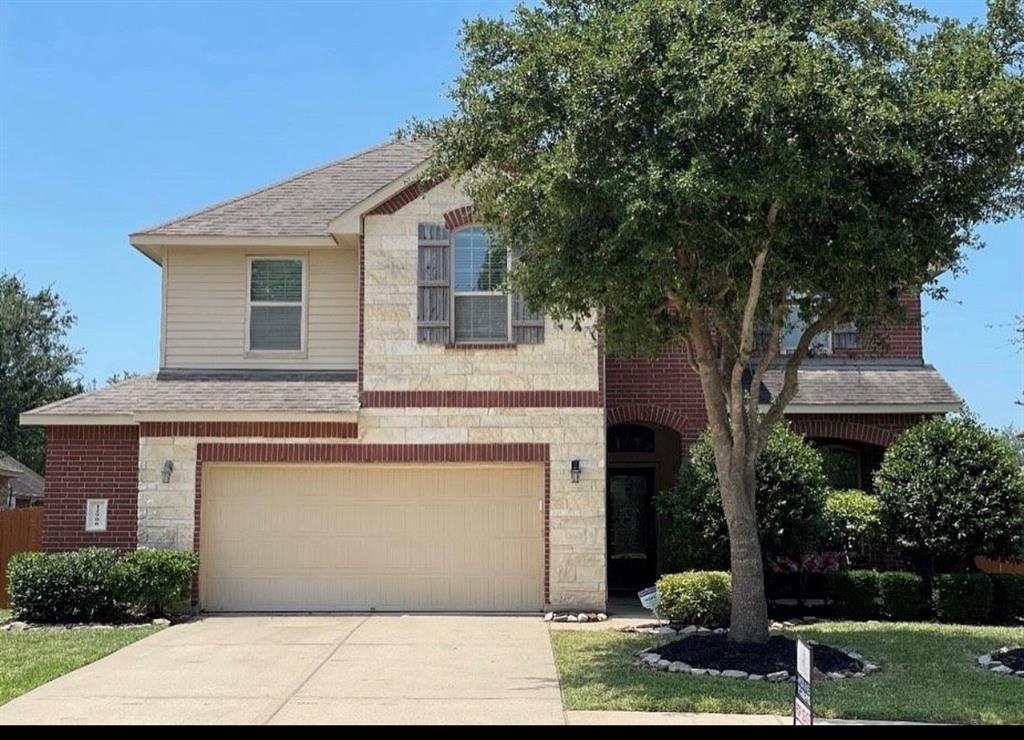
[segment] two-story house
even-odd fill
[[[500,290],[508,259],[473,220],[472,204],[452,182],[422,184],[428,145],[405,141],[384,144],[131,236],[131,243],[162,270],[160,371],[24,413],[22,423],[48,427],[44,547],[52,551],[86,546],[195,548],[200,554],[197,603],[207,610],[439,610],[536,611],[547,607],[603,608],[610,590],[648,584],[663,560],[651,496],[674,479],[681,456],[706,423],[698,383],[679,352],[651,361],[604,358],[590,333],[555,326]],[[850,327],[822,339],[824,354],[806,363],[788,421],[829,452],[830,468],[840,484],[870,486],[870,472],[895,434],[924,416],[956,409],[959,399],[922,357],[919,297],[905,297],[912,320],[869,342]],[[759,392],[770,396],[777,378]]]

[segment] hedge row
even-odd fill
[[[905,621],[935,616],[939,621],[955,623],[1016,623],[1024,618],[1024,575],[965,573],[937,575],[933,578],[930,595],[921,576],[907,572],[878,572],[867,570],[836,571],[829,575],[828,593],[836,615],[853,619],[880,618]]]
[[[13,616],[17,619],[35,623],[54,623],[118,621],[130,616],[163,615],[175,604],[189,597],[193,574],[198,568],[198,559],[194,552],[142,549],[130,552],[119,558],[113,549],[90,548],[76,551],[56,553],[19,553],[11,558],[8,568],[8,582]]]

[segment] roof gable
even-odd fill
[[[151,228],[132,233],[132,237],[325,237],[330,235],[329,226],[333,220],[424,163],[429,155],[430,143],[425,141],[390,141],[240,196],[222,202]]]

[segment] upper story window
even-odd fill
[[[305,332],[306,263],[303,258],[275,258],[251,257],[249,261],[248,318],[247,349],[252,352],[300,352],[304,350]]]
[[[455,343],[496,343],[509,341],[509,297],[501,290],[508,266],[508,255],[506,250],[495,243],[481,227],[468,227],[455,232],[452,237],[454,272],[453,288],[454,336]]]
[[[810,356],[828,355],[837,350],[857,349],[859,346],[857,328],[852,324],[842,324],[820,333],[812,339],[809,349]],[[780,347],[782,355],[791,354],[795,351],[800,339],[808,326],[808,322],[801,318],[797,308],[793,307],[786,319],[780,335]],[[763,350],[767,344],[769,332],[765,329],[759,329],[755,338],[758,349]]]

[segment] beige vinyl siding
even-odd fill
[[[290,368],[352,370],[356,368],[358,295],[357,288],[357,253],[353,248],[342,247],[319,250],[248,250],[240,248],[182,248],[167,248],[164,255],[165,297],[163,336],[163,366],[169,368],[239,369],[244,368]],[[258,254],[269,256],[305,256],[308,260],[308,295],[306,304],[307,346],[303,357],[278,357],[256,353],[247,355],[245,349],[246,315],[247,257]]]
[[[203,473],[201,528],[201,606],[210,611],[379,610],[420,610],[539,611],[543,605],[543,468],[538,465],[474,466],[353,465],[285,466],[260,465],[210,465]]]

